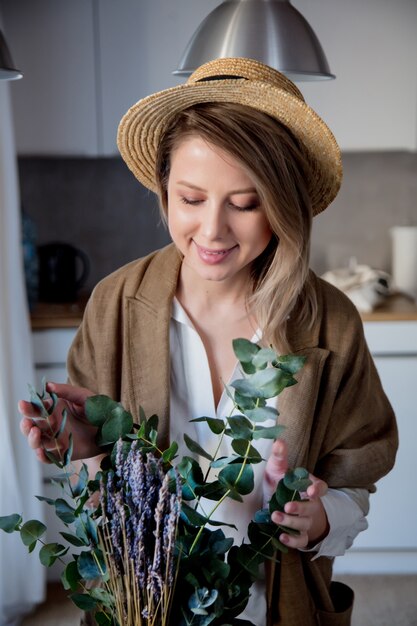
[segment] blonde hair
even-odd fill
[[[159,144],[156,165],[156,173],[162,214],[166,219],[167,207],[167,188],[170,169],[170,157],[173,151],[184,138],[191,136],[199,136],[227,152],[237,159],[249,173],[254,182],[273,235],[268,247],[252,264],[252,292],[248,300],[249,309],[255,316],[263,334],[263,340],[281,352],[291,349],[287,334],[287,323],[290,315],[297,324],[313,325],[317,309],[316,295],[308,279],[312,210],[306,183],[311,165],[299,141],[283,124],[266,114],[240,104],[226,103],[205,103],[195,105],[179,113],[170,123]]]

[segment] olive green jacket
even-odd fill
[[[318,296],[319,312],[312,330],[289,327],[292,352],[307,356],[306,364],[297,376],[298,384],[285,390],[280,397],[280,423],[286,426],[284,436],[288,443],[290,467],[303,466],[334,488],[366,488],[373,492],[375,483],[393,467],[398,442],[395,419],[365,342],[361,320],[355,308],[343,294],[311,273]],[[84,318],[69,354],[68,369],[71,382],[119,400],[136,417],[141,405],[148,415],[156,413],[160,418],[161,443],[167,443],[169,434],[169,327],[172,300],[176,289],[181,259],[175,247],[171,245],[115,272],[97,285],[88,303]],[[312,561],[312,554],[291,550],[269,574],[268,596],[270,609],[269,622],[283,626],[344,625],[350,623],[352,595],[348,588],[331,583],[332,560],[324,557]]]

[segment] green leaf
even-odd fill
[[[242,415],[240,416],[233,416],[228,418],[228,423],[231,429],[233,437],[240,439],[252,439],[253,430],[252,423],[245,417]]]
[[[258,451],[250,444],[248,451],[248,441],[243,439],[234,439],[231,444],[233,449],[238,455],[242,457],[246,457],[250,463],[257,463],[262,461],[262,458]]]
[[[81,547],[86,545],[85,541],[70,533],[62,532],[60,532],[60,535],[68,542],[73,545],[77,547]]]
[[[238,379],[232,382],[231,385],[239,394],[239,395],[249,399],[253,402],[253,399],[263,397],[263,392],[252,383],[250,378],[245,378],[243,379]],[[255,376],[256,374],[252,375]]]
[[[193,419],[189,422],[206,422],[211,430],[214,434],[221,434],[225,429],[225,424],[223,420],[218,418],[202,417]]]
[[[232,343],[234,352],[238,360],[242,363],[248,363],[252,362],[252,358],[256,355],[260,348],[258,345],[246,339],[242,338],[234,339]]]
[[[61,469],[65,466],[64,465],[62,460],[59,456],[48,450],[44,449],[43,448],[45,455],[50,462]]]
[[[70,561],[66,566],[61,575],[61,581],[64,588],[66,590],[76,591],[78,587],[78,584],[81,579],[77,566],[77,561]]]
[[[253,468],[249,465],[244,465],[240,463],[231,463],[220,471],[218,478],[225,486],[230,486],[235,488],[240,495],[247,495],[252,491],[254,486],[254,479]]]
[[[85,551],[80,553],[77,562],[77,567],[79,572],[81,576],[84,580],[93,580],[102,576],[105,571],[105,566],[99,558],[96,552],[93,553]]]
[[[195,490],[195,494],[198,496],[204,497],[210,500],[219,501],[222,496],[227,492],[227,488],[218,481],[217,480],[210,483],[207,483],[201,486],[196,486]]]
[[[184,521],[192,526],[199,527],[204,526],[208,524],[212,526],[224,526],[236,529],[237,530],[236,526],[234,524],[230,524],[220,521],[216,521],[202,515],[192,508],[183,502],[181,506],[181,511],[180,516]]]
[[[75,593],[70,596],[70,598],[77,607],[84,611],[90,611],[94,610],[98,603],[95,599],[90,596],[91,595],[85,594]]]
[[[234,397],[234,401],[239,409],[243,413],[247,414],[247,410],[255,409],[259,404],[259,403],[264,401],[261,399],[255,399],[251,397],[246,397],[242,395],[235,389]]]
[[[269,427],[256,427],[252,437],[255,439],[277,439],[282,433],[285,427],[281,425],[277,425]]]
[[[287,355],[283,355],[278,358],[277,361],[278,364],[281,369],[291,374],[297,373],[303,366],[307,358],[303,356]]]
[[[93,426],[101,427],[110,415],[113,409],[117,407],[118,403],[105,395],[96,395],[88,398],[85,403],[85,412],[88,420]]]
[[[269,509],[271,513],[277,510],[283,512],[286,503],[292,500],[299,500],[301,499],[297,491],[292,490],[285,486],[283,478],[278,483],[276,490],[271,499],[269,503]]]
[[[58,430],[54,435],[54,438],[57,439],[61,436],[65,429],[65,428],[67,421],[67,411],[64,409],[62,412],[62,418],[60,426]]]
[[[44,524],[37,520],[29,520],[21,527],[20,532],[21,537],[22,541],[26,546],[30,546],[40,538],[44,535],[47,529]]]
[[[278,415],[278,411],[273,407],[267,406],[262,406],[264,407],[259,407],[252,409],[245,410],[245,415],[254,422],[260,422],[260,423],[265,421],[270,420],[276,421]]]
[[[72,487],[72,492],[73,496],[77,497],[81,495],[87,486],[89,478],[88,468],[85,463],[82,463],[81,469],[78,473],[78,479],[76,485]]]
[[[175,441],[171,443],[170,447],[163,452],[162,457],[162,461],[166,463],[168,463],[172,461],[176,455],[178,450],[178,445]]]
[[[68,552],[68,548],[60,544],[56,543],[51,543],[49,544],[45,544],[41,549],[39,553],[39,557],[40,561],[44,567],[50,567],[55,562],[58,557],[62,557]]]
[[[55,501],[55,506],[56,514],[65,524],[69,524],[73,523],[76,518],[75,513],[75,509],[68,504],[64,499],[60,498]]]
[[[71,432],[69,435],[69,446],[64,455],[63,465],[66,466],[70,464],[71,462],[73,451],[73,436]]]
[[[188,604],[193,613],[198,614],[203,614],[198,612],[198,609],[203,609],[207,608],[213,604],[216,600],[218,596],[218,591],[215,589],[209,590],[203,587],[195,590],[194,594],[190,598]]]
[[[185,500],[191,500],[195,498],[195,491],[196,487],[202,485],[204,481],[203,473],[198,463],[190,457],[185,456],[176,467],[177,470],[181,477],[185,480],[185,484],[183,484],[182,495]]]
[[[108,608],[112,608],[115,603],[112,594],[107,591],[103,588],[99,587],[95,587],[91,589],[90,593],[92,597],[100,602],[100,603]]]
[[[305,468],[299,467],[292,470],[287,471],[283,479],[285,486],[289,489],[294,491],[305,492],[312,483],[309,477],[309,472]]]
[[[231,455],[233,456],[224,457],[220,457],[216,459],[212,462],[210,463],[210,467],[215,469],[216,468],[220,468],[225,466],[229,464],[236,461],[238,457],[235,455]]]
[[[278,395],[287,387],[297,382],[292,375],[280,369],[272,368],[267,369],[263,370],[256,373],[250,377],[251,383],[253,386],[261,392],[261,397],[266,398],[272,398]]]
[[[263,348],[259,350],[252,360],[253,365],[258,369],[264,368],[270,363],[277,359],[277,354],[273,349],[269,348]]]
[[[36,495],[35,498],[42,502],[44,502],[48,504],[49,505],[55,505],[55,499],[50,498]]]
[[[22,521],[22,517],[18,514],[13,514],[6,516],[0,516],[0,529],[7,533],[11,533],[18,530],[20,525]]]
[[[213,457],[209,454],[196,442],[192,439],[185,433],[184,434],[184,440],[188,449],[192,452],[201,456],[211,461],[213,460]]]
[[[44,394],[41,395],[37,393],[35,388],[30,384],[28,385],[30,396],[30,402],[40,411],[41,418],[46,419],[49,417],[49,413],[45,406],[44,407],[43,396]]]
[[[94,618],[98,626],[111,626],[115,623],[114,622],[112,618],[111,615],[108,614],[104,612],[97,612],[94,614]]]
[[[102,436],[105,442],[110,443],[116,442],[119,438],[123,438],[126,434],[130,433],[133,427],[133,417],[119,405],[112,410],[110,415],[104,423],[102,427]]]

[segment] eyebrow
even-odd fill
[[[250,187],[246,188],[237,190],[233,190],[229,192],[229,195],[243,194],[252,193],[257,193],[257,191],[255,187]],[[180,184],[188,187],[192,189],[204,192],[207,192],[207,190],[186,181],[181,180],[176,182],[178,183],[176,184]]]

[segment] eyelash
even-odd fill
[[[241,212],[249,212],[255,210],[259,207],[258,203],[248,205],[248,206],[243,207],[236,205],[232,203],[229,203],[231,207]],[[199,204],[203,200],[190,200],[184,197],[181,197],[181,202],[187,205],[195,206]]]

